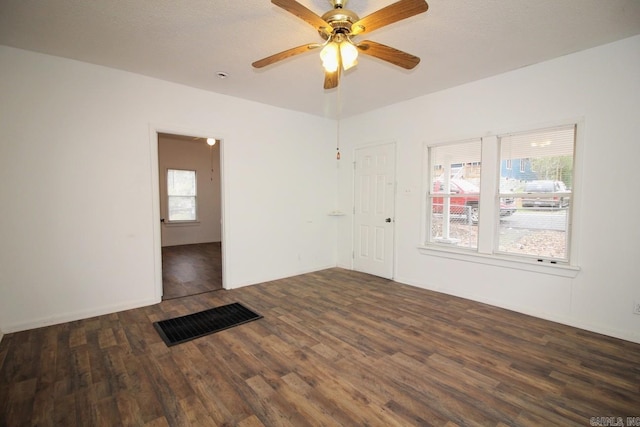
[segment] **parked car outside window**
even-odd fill
[[[562,181],[544,180],[536,180],[534,181],[526,182],[524,192],[532,195],[522,199],[522,207],[538,207],[561,208],[569,205],[570,196],[570,192]]]

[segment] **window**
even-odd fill
[[[196,221],[196,172],[192,170],[184,170],[168,169],[167,174],[168,213],[169,221]]]
[[[480,139],[432,147],[428,149],[431,163],[430,172],[430,188],[428,192],[428,202],[430,214],[430,242],[468,248],[477,248],[477,233],[479,218],[480,175],[481,169],[480,163],[481,147]]]
[[[530,162],[532,173],[523,172],[517,180],[512,180],[507,186],[501,185],[500,198],[513,198],[517,209],[514,215],[500,222],[496,249],[498,253],[517,254],[554,261],[568,262],[569,228],[571,213],[571,188],[573,181],[573,166],[575,139],[575,125],[561,127],[501,136],[499,138],[501,161],[509,159],[523,162],[526,158]]]
[[[572,215],[574,176],[574,158],[576,135],[576,124],[524,132],[489,136],[466,141],[426,146],[427,189],[426,193],[425,238],[424,247],[432,250],[476,254],[496,259],[570,265],[570,228]]]

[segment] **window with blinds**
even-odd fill
[[[570,246],[575,182],[574,165],[577,123],[541,129],[494,135],[452,143],[425,145],[426,199],[424,249],[456,251],[504,259],[550,264],[563,264],[571,267]]]
[[[481,139],[472,140],[436,146],[428,148],[431,161],[430,173],[431,179],[430,188],[427,194],[429,206],[430,234],[429,241],[464,248],[477,249],[479,215],[481,166]]]
[[[500,198],[512,198],[517,209],[514,215],[500,222],[496,249],[498,253],[516,254],[555,261],[567,262],[571,219],[574,160],[576,125],[570,125],[527,132],[499,136],[501,173],[500,178]],[[519,168],[508,168],[507,164],[520,164]]]

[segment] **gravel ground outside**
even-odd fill
[[[537,256],[548,258],[566,258],[566,235],[565,231],[517,229],[501,227],[500,231],[499,246],[499,250],[503,252],[522,254]],[[454,246],[468,248],[477,248],[477,226],[468,224],[463,220],[452,220],[450,226],[450,237],[460,241]],[[432,230],[432,235],[437,236],[442,236],[442,220],[438,219],[433,223]]]

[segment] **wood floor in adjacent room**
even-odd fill
[[[163,300],[182,297],[222,289],[222,259],[221,242],[204,243],[162,247],[162,256]]]
[[[640,345],[592,333],[481,304],[342,269],[328,270],[228,291],[212,292],[163,302],[153,306],[7,335],[0,344],[0,426],[83,426],[295,426],[558,425],[590,425],[591,417],[616,416],[640,416]],[[233,302],[241,303],[263,315],[262,319],[168,348],[153,329],[152,322]]]

